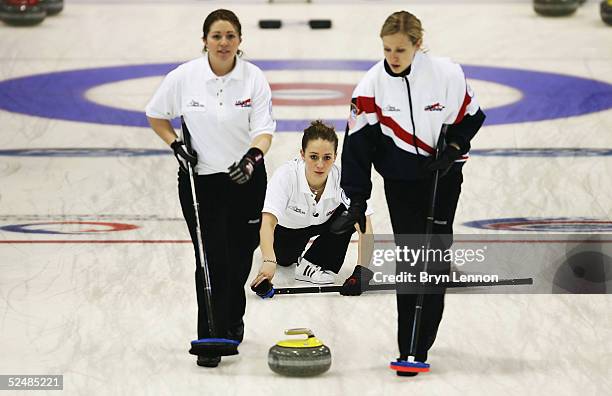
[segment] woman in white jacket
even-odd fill
[[[350,207],[332,226],[333,231],[340,233],[351,229],[364,215],[365,203],[371,192],[371,170],[372,164],[383,177],[386,198],[397,246],[407,244],[398,236],[403,234],[424,235],[426,228],[426,219],[430,202],[430,188],[435,170],[439,170],[441,175],[435,207],[432,248],[447,249],[452,245],[452,226],[463,179],[462,168],[467,158],[471,140],[483,123],[485,117],[466,81],[461,67],[447,59],[432,57],[422,51],[423,31],[420,20],[405,10],[389,15],[380,32],[385,58],[372,67],[354,90],[348,127],[343,146],[341,186],[351,201]],[[442,315],[444,304],[444,289],[425,295],[415,359],[423,364],[427,359],[427,353],[433,344]],[[413,330],[416,294],[397,290],[399,361],[404,361],[408,358]],[[430,263],[436,272],[449,273],[450,262]],[[445,147],[438,159],[432,160],[439,139],[445,139]],[[415,270],[403,262],[397,261],[397,272]],[[448,125],[445,136],[441,133],[443,125]],[[398,375],[413,375],[417,374],[398,371]]]

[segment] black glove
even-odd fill
[[[236,162],[229,167],[229,176],[231,180],[238,184],[243,184],[250,180],[256,166],[263,161],[263,153],[258,147],[251,147],[240,161]]]
[[[348,209],[338,216],[332,223],[330,227],[330,232],[334,234],[342,234],[353,231],[355,223],[358,223],[362,233],[365,233],[366,229],[366,219],[365,212],[367,207],[365,200],[357,199],[353,199]]]
[[[425,164],[426,169],[431,172],[440,171],[440,177],[446,175],[456,160],[460,158],[462,154],[460,149],[449,143],[440,155],[438,159],[436,159],[432,156],[428,158]]]
[[[356,296],[367,290],[370,281],[373,277],[374,273],[369,269],[358,264],[354,269],[354,270],[351,276],[345,280],[343,284],[341,289],[340,294],[344,296]]]
[[[257,294],[257,295],[263,299],[270,298],[272,298],[274,294],[274,290],[273,286],[269,280],[268,279],[264,279],[256,286],[251,286],[251,290]]]
[[[188,168],[187,164],[190,163],[193,169],[197,164],[197,153],[194,151],[192,154],[188,149],[185,143],[178,139],[176,139],[170,146],[173,150],[174,154],[177,159],[179,163],[180,169],[188,173]]]

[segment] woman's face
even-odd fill
[[[317,186],[325,182],[333,164],[336,158],[336,154],[334,148],[334,143],[330,141],[320,139],[311,140],[307,143],[306,150],[301,150],[301,155],[305,162],[306,174],[308,182]]]
[[[223,62],[233,60],[237,53],[241,40],[240,36],[233,25],[229,21],[219,20],[213,23],[207,36],[203,40],[210,56],[216,60]]]
[[[386,61],[394,73],[400,73],[407,69],[411,64],[417,50],[420,48],[421,42],[419,41],[416,45],[412,43],[408,35],[401,33],[396,33],[391,35],[387,35],[382,37],[383,48]]]

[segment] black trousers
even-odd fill
[[[431,202],[430,191],[433,178],[413,181],[399,181],[385,180],[385,192],[396,244],[400,246],[405,245],[408,240],[421,242],[422,238],[402,237],[402,234],[424,235],[426,228],[426,220]],[[461,168],[453,168],[448,174],[439,179],[438,190],[434,214],[435,221],[431,243],[431,248],[438,249],[448,249],[452,244],[452,226],[463,179]],[[444,308],[444,298],[445,290],[440,288],[434,293],[425,293],[419,329],[419,336],[415,358],[419,361],[426,361],[428,352],[434,343]],[[417,294],[398,291],[397,295],[398,325],[398,340],[400,357],[405,358],[409,355]],[[430,263],[429,272],[433,271],[437,274],[450,273],[450,262],[436,262]],[[396,272],[407,271],[414,271],[415,267],[409,267],[406,263],[398,262]],[[416,250],[422,245],[418,242],[417,246],[408,246]]]
[[[278,265],[289,266],[297,262],[298,257],[302,254],[310,238],[318,235],[304,255],[305,259],[314,264],[318,265],[324,270],[329,270],[337,274],[343,264],[351,237],[352,232],[339,235],[332,234],[329,230],[331,224],[346,208],[344,205],[340,204],[331,217],[326,222],[322,224],[299,229],[291,229],[277,225],[274,234],[274,249]]]
[[[212,300],[216,337],[225,337],[228,330],[239,324],[245,312],[246,302],[244,287],[251,268],[253,253],[259,243],[259,232],[267,179],[265,167],[262,163],[254,172],[251,180],[245,184],[239,185],[231,181],[226,173],[195,176],[196,193],[199,204],[199,212],[203,243],[211,282]],[[204,293],[204,283],[197,246],[196,223],[188,174],[179,171],[178,182],[178,191],[182,209],[194,247],[196,263],[195,279],[198,308],[198,339],[210,337]]]

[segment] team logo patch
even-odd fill
[[[424,110],[427,111],[442,111],[445,107],[438,102],[427,106],[425,106]]]
[[[397,112],[401,111],[400,109],[395,107],[391,105],[387,105],[384,109],[384,111],[389,112]]]
[[[236,101],[235,104],[235,106],[239,107],[248,108],[246,107],[251,107],[251,100],[249,97],[248,99],[240,101]]]
[[[288,206],[288,210],[289,209],[297,213],[301,214],[305,214],[307,213],[300,208],[296,206]]]
[[[200,108],[206,107],[204,106],[206,105],[202,104],[196,100],[192,99],[187,105],[187,107],[202,107]]]

